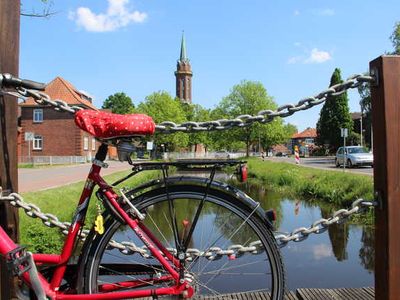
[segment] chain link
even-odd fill
[[[275,237],[278,247],[282,248],[292,241],[297,242],[303,241],[311,234],[320,234],[326,231],[330,225],[345,222],[351,215],[365,211],[368,207],[376,206],[375,202],[362,199],[358,199],[351,204],[351,209],[341,209],[337,211],[328,219],[322,218],[313,223],[309,228],[301,227],[294,230],[290,233],[275,232]],[[188,248],[186,252],[186,261],[192,261],[197,257],[203,257],[209,260],[218,260],[224,256],[235,257],[239,257],[246,253],[257,254],[263,251],[263,246],[261,240],[251,242],[247,247],[239,244],[229,246],[226,250],[219,247],[212,247],[204,251],[194,248]],[[7,201],[15,207],[24,209],[25,213],[32,218],[39,218],[46,227],[57,227],[64,235],[68,235],[68,231],[71,224],[68,222],[62,222],[55,216],[51,214],[41,212],[40,208],[33,204],[26,203],[19,193],[12,193],[8,196],[3,196],[2,191],[0,186],[0,201]],[[144,246],[139,247],[132,242],[125,241],[121,242],[111,240],[108,245],[108,250],[117,249],[121,254],[128,255],[138,254],[145,258],[153,258],[149,250]],[[90,230],[82,230],[80,237],[84,242]],[[173,248],[166,249],[176,256],[177,250]]]
[[[339,224],[344,222],[352,215],[356,213],[360,213],[368,209],[369,207],[376,206],[376,202],[372,201],[368,201],[363,199],[358,199],[353,202],[350,209],[341,209],[333,213],[333,214],[329,219],[322,218],[316,221],[309,227],[301,227],[296,229],[290,233],[276,233],[275,236],[277,243],[280,248],[286,246],[290,241],[299,242],[303,241],[311,234],[320,234],[326,231],[330,225],[335,224]]]
[[[256,122],[263,123],[263,124],[271,122],[278,117],[285,118],[299,111],[308,109],[312,107],[320,104],[326,101],[329,96],[337,96],[343,94],[349,89],[356,88],[365,82],[374,82],[374,77],[360,74],[358,74],[350,77],[342,83],[334,85],[314,96],[308,97],[299,101],[297,104],[286,104],[281,106],[276,110],[260,110],[257,115],[253,116],[249,115],[241,115],[233,119],[225,119],[202,122],[187,122],[180,124],[168,121],[156,125],[156,132],[163,133],[186,132],[196,132],[203,131],[224,130],[236,127],[246,127]]]
[[[2,191],[0,186],[0,201],[8,201],[13,206],[17,208],[22,208],[27,215],[32,218],[37,218],[41,220],[44,225],[51,228],[56,227],[66,236],[70,227],[72,223],[66,222],[61,222],[55,215],[48,213],[43,213],[39,207],[33,204],[25,202],[22,196],[17,193],[12,193],[7,196],[3,196]],[[83,241],[89,233],[89,230],[82,230],[80,237]]]
[[[20,96],[25,97],[25,98],[32,97],[35,102],[40,105],[49,105],[53,106],[55,110],[68,112],[74,114],[79,110],[81,110],[84,108],[77,106],[69,106],[65,101],[61,100],[52,100],[49,95],[43,92],[31,89],[21,88],[23,87],[17,87],[16,90]]]
[[[349,89],[356,88],[365,82],[374,82],[374,77],[362,74],[358,74],[350,77],[344,82],[334,85],[323,91],[313,96],[302,99],[296,104],[286,104],[279,107],[275,110],[260,110],[257,115],[240,115],[233,119],[223,119],[210,121],[200,122],[189,121],[181,124],[177,124],[171,121],[165,121],[156,125],[156,133],[168,134],[178,132],[190,132],[213,131],[224,130],[236,127],[246,127],[251,125],[256,122],[265,124],[271,122],[278,117],[285,118],[299,111],[309,109],[326,101],[329,96],[337,96],[344,93]],[[56,110],[69,112],[73,114],[77,111],[84,108],[77,106],[69,106],[65,101],[59,100],[52,100],[46,93],[35,90],[22,88],[16,88],[18,95],[26,98],[31,96],[38,105],[52,105]],[[2,92],[11,95],[16,96],[16,92]]]

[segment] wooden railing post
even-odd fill
[[[0,95],[0,185],[6,191],[17,191],[18,187],[17,166],[17,100],[13,97],[4,97]],[[8,0],[4,1],[0,1],[0,73],[10,73],[14,75],[18,75],[19,61],[19,39],[20,17],[20,0]],[[0,224],[14,241],[18,241],[18,214],[17,210],[7,203],[0,203]],[[1,299],[10,299],[13,294],[13,278],[9,276],[3,258],[0,261],[1,270],[0,268],[0,293]]]
[[[377,75],[377,83],[371,87],[372,107],[372,118],[374,133],[374,186],[376,198],[380,202],[375,211],[375,287],[376,299],[383,300],[395,300],[400,299],[400,56],[382,56],[370,62],[370,71]]]

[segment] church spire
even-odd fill
[[[182,32],[181,45],[180,58],[180,62],[186,62],[188,61],[186,51],[186,46],[184,32]]]
[[[189,60],[187,56],[185,38],[183,31],[181,42],[180,57],[177,63],[177,70],[175,71],[176,81],[176,95],[182,102],[191,103],[192,101],[192,76],[193,76]]]

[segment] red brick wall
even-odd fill
[[[43,137],[43,145],[42,150],[33,150],[31,141],[31,156],[87,156],[87,154],[91,152],[93,157],[96,152],[92,150],[92,137],[82,131],[75,125],[73,116],[69,113],[56,111],[52,108],[42,107],[43,111],[43,123],[33,123],[33,110],[41,107],[22,107],[21,114],[21,125],[23,129],[22,136],[21,156],[28,156],[28,145],[24,138],[24,132],[32,132]],[[83,140],[84,136],[87,136],[89,140],[88,150],[83,150]]]

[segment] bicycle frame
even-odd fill
[[[47,281],[43,275],[39,273],[39,280],[47,296],[53,299],[88,299],[115,299],[134,298],[164,295],[176,295],[181,294],[186,291],[186,297],[192,297],[193,290],[186,281],[181,279],[178,271],[181,265],[180,263],[162,244],[150,231],[146,226],[137,219],[130,216],[125,212],[117,201],[119,196],[115,193],[110,185],[106,183],[100,175],[100,171],[108,149],[107,144],[102,144],[99,148],[87,178],[75,213],[72,222],[65,240],[61,254],[33,254],[33,258],[36,265],[51,265],[55,266],[55,270],[50,281]],[[59,290],[66,271],[68,261],[71,257],[77,241],[79,234],[83,227],[90,199],[96,184],[104,194],[108,202],[142,241],[151,253],[161,264],[169,274],[169,275],[156,279],[158,282],[174,280],[174,286],[168,287],[148,289],[144,289],[133,291],[116,291],[116,285],[106,284],[101,287],[101,291],[110,293],[82,294],[66,294]],[[18,247],[9,237],[0,226],[0,254],[4,255]],[[117,284],[124,288],[131,287],[140,287],[145,286],[147,281],[149,286],[155,279],[145,279],[122,282]],[[22,273],[22,278],[29,286],[31,282],[28,272]]]

